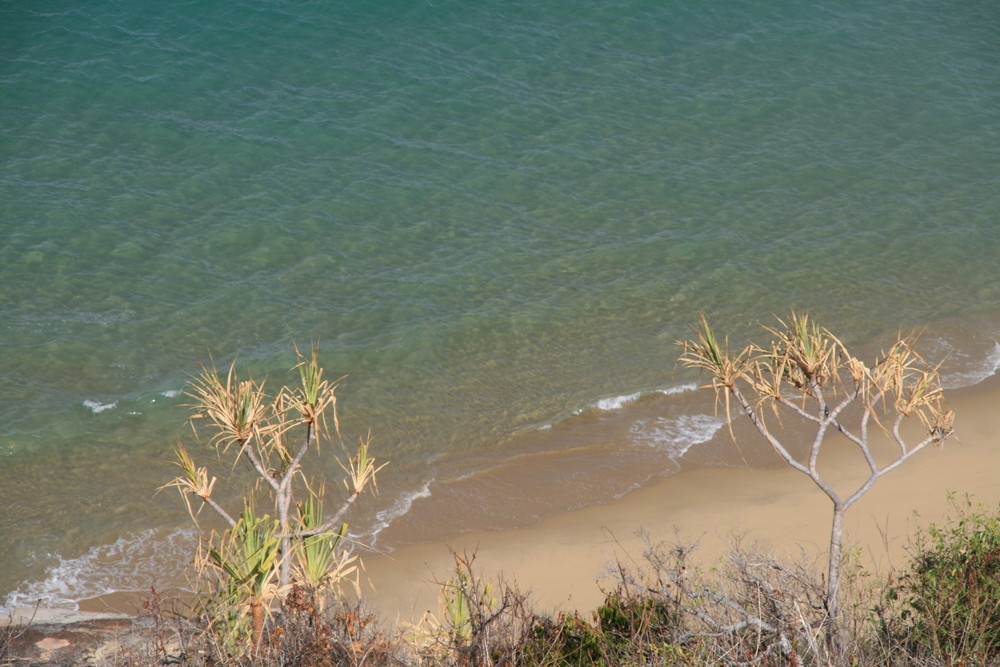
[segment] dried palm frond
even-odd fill
[[[171,487],[177,488],[193,521],[197,524],[197,518],[203,506],[208,503],[230,526],[235,525],[235,520],[211,497],[217,478],[213,476],[209,480],[207,468],[197,466],[182,444],[178,444],[175,453],[177,459],[174,463],[182,469],[183,473],[158,489],[159,490]],[[192,507],[190,497],[193,494],[202,500],[202,504],[196,512]]]
[[[776,338],[769,349],[754,347],[754,353],[767,361],[767,366],[773,375],[772,387],[784,380],[808,395],[816,387],[822,387],[831,379],[837,380],[838,360],[838,346],[835,340],[811,321],[808,315],[799,315],[793,312],[787,323],[779,318],[779,327],[763,327]]]
[[[942,440],[953,432],[953,412],[943,409],[943,389],[938,366],[932,366],[914,350],[914,337],[899,339],[873,368],[871,375],[873,385],[891,402],[893,410],[903,417],[916,415],[928,434],[938,441]]]
[[[236,377],[234,361],[223,381],[215,367],[202,365],[202,372],[192,383],[187,395],[196,400],[193,406],[197,412],[192,419],[207,419],[217,432],[211,439],[211,444],[225,451],[234,443],[243,449],[251,438],[264,434],[271,430],[267,420],[270,409],[264,389],[264,383],[256,383],[252,380],[241,381]]]
[[[171,487],[177,488],[185,502],[189,513],[193,519],[197,517],[190,504],[189,494],[193,494],[203,499],[210,497],[217,479],[214,475],[209,481],[207,467],[198,468],[184,447],[179,443],[174,451],[177,459],[174,463],[182,469],[183,474],[177,477],[170,482],[160,487],[160,489]]]
[[[727,337],[720,345],[704,314],[700,314],[698,326],[695,331],[696,340],[676,341],[684,350],[679,360],[689,367],[707,371],[711,377],[710,387],[715,391],[717,403],[721,395],[724,399],[726,415],[730,417],[730,406],[729,391],[735,387],[737,380],[746,377],[746,371],[751,359],[751,347],[747,347],[735,354],[729,353]]]
[[[296,353],[299,360],[294,369],[298,371],[300,382],[299,387],[286,393],[283,397],[288,409],[298,410],[304,422],[318,431],[318,435],[327,434],[326,417],[327,409],[331,410],[335,434],[341,433],[336,407],[336,390],[343,377],[333,381],[323,379],[323,371],[318,362],[318,348],[314,344],[311,355],[308,359],[296,348]]]
[[[369,456],[370,436],[367,438],[359,438],[359,445],[355,456],[346,463],[340,463],[346,474],[344,481],[345,486],[353,496],[359,495],[367,485],[371,483],[377,492],[376,474],[388,464],[383,462],[380,466],[375,464],[376,458]]]

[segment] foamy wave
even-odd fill
[[[619,396],[600,400],[595,404],[595,407],[604,411],[611,411],[619,409],[623,406],[636,400],[642,396],[641,392],[628,395]]]
[[[994,340],[994,345],[980,362],[975,362],[974,367],[949,372],[944,374],[942,382],[945,388],[951,389],[978,384],[997,373],[1000,368],[1000,342]]]
[[[598,400],[592,407],[596,408],[603,411],[612,411],[620,409],[624,406],[637,400],[648,393],[659,393],[665,395],[669,395],[683,393],[696,390],[698,385],[691,383],[658,390],[654,392],[639,392]]]
[[[181,390],[166,390],[158,393],[157,396],[166,398],[171,399],[176,397],[181,394]],[[158,402],[159,398],[153,397],[148,400],[149,404],[154,404]]]
[[[91,410],[94,414],[98,414],[107,410],[113,409],[117,406],[118,402],[106,403],[103,404],[96,401],[88,400],[83,401],[83,405]]]
[[[429,497],[432,495],[430,490],[431,484],[436,480],[432,479],[426,482],[421,489],[404,495],[398,499],[390,508],[377,512],[376,515],[377,524],[371,529],[369,541],[373,546],[377,540],[378,534],[392,523],[395,519],[408,513],[415,501],[421,498]]]
[[[172,399],[182,394],[181,390],[164,390],[151,397],[148,394],[144,395],[138,393],[127,396],[122,399],[126,405],[134,403],[151,404],[157,403],[160,397]],[[104,403],[94,400],[83,400],[82,405],[89,409],[93,414],[99,414],[119,407],[120,400]],[[132,410],[126,414],[133,415],[143,414],[141,412]]]
[[[698,390],[698,385],[695,383],[687,383],[679,386],[659,390],[659,393],[667,395],[690,392]]]
[[[191,529],[178,529],[164,537],[159,537],[153,529],[120,538],[113,543],[92,548],[79,557],[66,559],[56,556],[57,564],[49,568],[44,579],[24,584],[18,589],[8,594],[3,603],[6,608],[39,605],[43,607],[78,609],[78,601],[112,593],[142,591],[161,580],[163,573],[180,573],[193,554],[198,540]]]
[[[682,415],[674,418],[661,417],[654,420],[638,420],[630,429],[631,438],[636,443],[667,451],[672,458],[679,458],[693,446],[710,440],[726,422],[723,418],[709,415]]]

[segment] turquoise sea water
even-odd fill
[[[544,511],[609,500],[653,474],[668,474],[720,428],[708,398],[686,390],[695,377],[676,369],[674,344],[701,310],[740,339],[773,314],[806,308],[850,342],[871,347],[900,328],[927,326],[927,353],[944,359],[951,384],[971,384],[997,368],[1000,318],[1000,10],[994,2],[783,2],[622,0],[615,2],[213,2],[12,2],[0,3],[0,512],[0,601],[64,604],[111,590],[142,589],[194,542],[178,499],[153,491],[171,477],[171,448],[188,434],[182,389],[209,355],[280,384],[299,347],[318,341],[330,374],[345,374],[341,415],[350,434],[373,431],[378,455],[393,462],[353,523],[360,535],[387,547],[456,530],[527,523]],[[731,464],[703,448],[701,464]]]

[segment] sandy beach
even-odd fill
[[[656,541],[700,541],[702,559],[719,559],[735,535],[766,545],[775,555],[798,559],[803,548],[808,558],[822,564],[829,537],[830,501],[804,476],[788,468],[755,470],[702,468],[681,473],[635,491],[616,502],[545,518],[528,529],[466,533],[446,541],[408,546],[388,555],[366,557],[367,572],[376,590],[365,595],[389,620],[417,618],[426,610],[438,610],[436,581],[446,580],[453,567],[449,549],[476,554],[476,564],[487,577],[502,573],[530,593],[536,607],[545,611],[593,608],[604,599],[598,582],[614,559],[640,558],[645,543],[637,533],[644,530]],[[941,448],[926,449],[881,480],[847,515],[845,544],[860,547],[866,566],[881,574],[905,558],[907,541],[915,528],[946,517],[949,493],[994,507],[1000,500],[1000,378],[995,376],[977,386],[948,392],[948,406],[956,412],[956,434]],[[858,479],[860,455],[848,448],[830,446],[820,464],[838,488],[846,489]]]
[[[502,574],[530,595],[534,608],[545,612],[594,609],[603,599],[600,583],[611,584],[606,574],[613,560],[639,560],[646,543],[639,533],[644,531],[653,541],[700,543],[698,554],[702,563],[713,563],[723,556],[735,536],[760,545],[776,556],[794,561],[804,556],[824,570],[829,537],[830,501],[804,476],[786,467],[759,469],[701,467],[676,474],[633,491],[616,502],[546,517],[531,527],[509,530],[469,532],[446,539],[406,546],[386,555],[368,555],[364,558],[369,584],[364,597],[389,622],[418,619],[425,611],[439,609],[437,582],[446,580],[453,570],[452,551],[476,554],[475,565],[487,579]],[[927,448],[883,479],[847,513],[845,546],[860,549],[864,566],[882,576],[905,561],[907,543],[916,528],[947,517],[950,494],[995,508],[1000,498],[1000,376],[995,376],[976,386],[947,392],[947,405],[956,412],[956,433],[940,448]],[[856,450],[830,442],[821,459],[821,468],[840,491],[858,483],[864,471]],[[140,595],[121,593],[82,601],[81,611],[138,611]]]

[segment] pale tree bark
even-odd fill
[[[779,320],[780,327],[765,329],[775,337],[769,347],[751,345],[731,355],[725,343],[720,344],[703,316],[695,341],[680,342],[685,351],[681,358],[687,365],[707,371],[713,376],[712,386],[718,397],[725,395],[728,414],[731,397],[755,428],[787,465],[809,478],[833,503],[828,558],[826,601],[828,615],[827,640],[831,648],[836,641],[840,608],[839,601],[843,554],[843,529],[845,512],[874,486],[879,479],[931,444],[939,444],[952,434],[953,414],[942,407],[940,384],[936,368],[930,367],[912,350],[912,340],[901,338],[870,367],[849,353],[837,338],[794,312],[786,323]],[[819,470],[819,456],[831,430],[843,436],[854,445],[868,467],[868,475],[844,498]],[[786,412],[815,425],[815,433],[801,461],[764,421],[765,408]],[[873,419],[877,422],[891,417],[891,426],[883,427],[899,450],[887,465],[879,465],[871,449],[869,427]],[[910,446],[902,435],[901,424],[907,416],[917,416],[926,436]],[[845,421],[847,414],[857,414],[857,423],[850,427]]]

